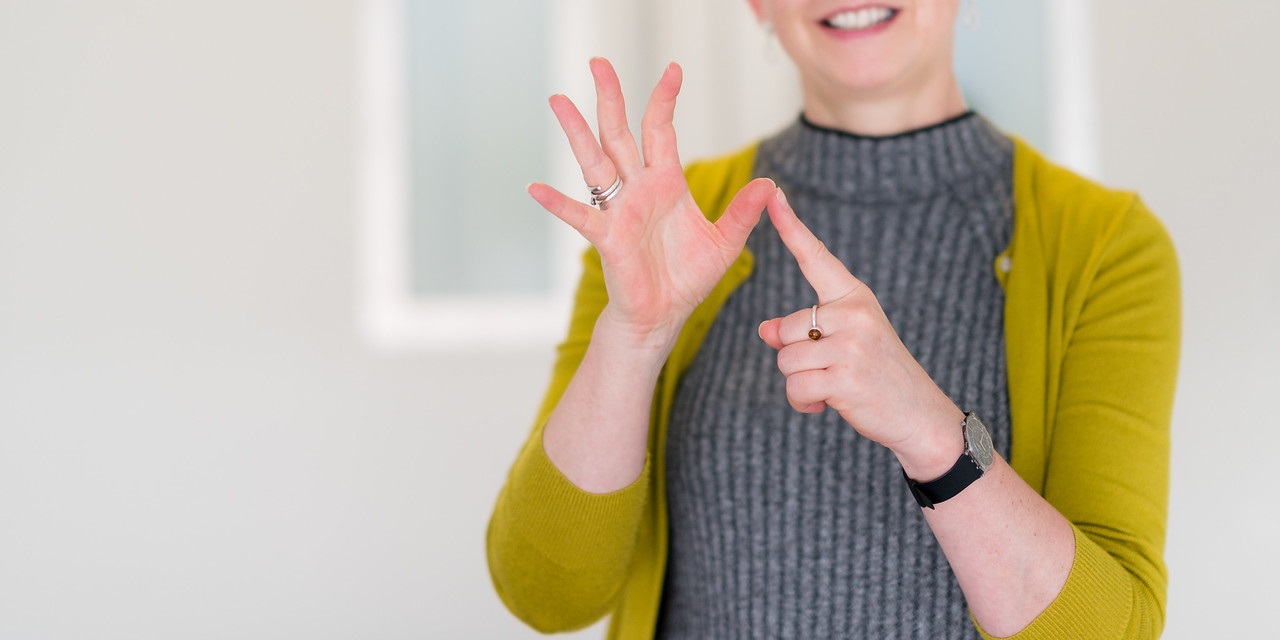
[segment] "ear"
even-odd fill
[[[763,13],[762,0],[747,0],[747,1],[756,17],[758,22],[764,22],[766,19]]]

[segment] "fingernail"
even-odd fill
[[[758,327],[757,334],[758,332],[758,337],[760,337],[763,341],[763,326],[769,321],[765,320],[767,321],[762,321]]]
[[[789,206],[785,194],[781,188],[778,188],[777,192],[779,201],[781,204]]]

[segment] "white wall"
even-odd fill
[[[1171,231],[1180,255],[1184,286],[1184,349],[1175,414],[1170,526],[1167,556],[1171,571],[1168,638],[1254,638],[1275,632],[1276,577],[1280,575],[1280,513],[1268,495],[1280,460],[1280,429],[1276,428],[1280,365],[1280,204],[1276,191],[1280,178],[1280,48],[1273,31],[1280,18],[1280,3],[1233,0],[1204,5],[1156,0],[1109,0],[1096,4],[1102,171],[1107,181],[1138,190]]]
[[[351,1],[276,0],[189,2],[0,1],[0,638],[514,638],[526,633],[493,596],[483,559],[483,530],[492,501],[534,407],[549,353],[545,348],[499,356],[389,359],[368,356],[357,338],[354,188],[356,11]]]
[[[493,597],[483,559],[483,530],[493,498],[527,426],[550,358],[546,347],[498,355],[374,357],[359,343],[356,326],[355,1],[94,2],[0,1],[0,638],[531,638]],[[1274,199],[1277,94],[1258,79],[1273,76],[1278,47],[1262,37],[1279,16],[1270,4],[1236,1],[1180,16],[1170,2],[1122,0],[1098,10],[1105,178],[1138,189],[1169,224],[1182,254],[1187,296],[1186,354],[1178,407],[1169,559],[1173,572],[1169,638],[1249,636],[1261,627],[1272,596],[1263,580],[1280,573],[1274,546],[1280,525],[1266,489],[1278,442],[1271,420],[1280,343],[1269,327],[1280,310],[1280,251]]]

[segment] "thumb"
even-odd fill
[[[784,345],[780,336],[781,318],[775,318],[764,321],[760,324],[758,330],[758,334],[763,341],[775,350],[781,349]]]
[[[741,251],[749,235],[756,225],[770,197],[776,189],[775,182],[766,178],[758,178],[753,180],[739,190],[715,225],[724,240],[724,246],[735,254]]]

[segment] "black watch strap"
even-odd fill
[[[985,474],[967,451],[962,453],[953,467],[939,478],[929,482],[920,483],[908,477],[904,469],[903,476],[907,482],[911,492],[920,507],[934,509],[934,505],[954,497]]]

